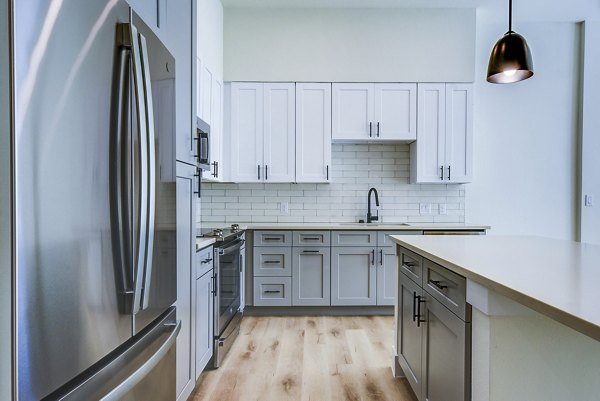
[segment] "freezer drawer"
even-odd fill
[[[66,401],[85,400],[157,401],[164,401],[175,400],[175,376],[176,338],[181,328],[180,323],[176,319],[176,311],[174,306],[155,323],[133,338],[97,364],[91,367],[89,372],[70,382],[54,393],[48,396],[47,399]]]

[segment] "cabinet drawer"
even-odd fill
[[[423,281],[422,279],[423,275],[423,258],[419,255],[411,251],[401,247],[400,249],[399,262],[399,270],[405,274],[418,284],[421,286]]]
[[[212,246],[210,246],[200,250],[196,252],[195,269],[195,278],[197,279],[204,275],[204,274],[212,269],[214,265],[213,259],[214,255]]]
[[[369,246],[376,247],[377,236],[375,231],[333,231],[332,234],[332,246]]]
[[[291,277],[254,277],[254,306],[291,306]]]
[[[321,246],[330,247],[330,231],[294,231],[293,234],[293,246]]]
[[[292,270],[292,247],[263,247],[254,247],[253,252],[253,276],[291,276]]]
[[[292,231],[254,231],[254,246],[292,246]]]
[[[377,231],[377,243],[378,247],[391,247],[396,246],[396,243],[392,241],[389,237],[391,235],[399,236],[406,235],[421,235],[423,231],[416,230],[412,230],[408,231],[404,230],[402,231]]]
[[[466,279],[463,277],[449,270],[424,258],[424,273],[423,287],[429,294],[439,301],[451,311],[463,320],[470,321],[470,317],[467,313],[466,300]]]

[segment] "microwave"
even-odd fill
[[[197,148],[196,151],[197,167],[203,170],[210,170],[210,153],[209,149],[210,143],[209,136],[210,138],[210,125],[201,119],[197,117],[196,126],[196,135],[195,139]]]

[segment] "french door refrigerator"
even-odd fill
[[[157,81],[174,83],[175,60],[149,27],[121,0],[13,0],[12,9],[14,135],[16,300],[15,306],[16,342],[16,387],[18,400],[175,400],[175,340],[181,325],[176,319],[176,272],[175,181],[161,175],[161,164],[174,162],[172,142],[168,134],[155,128],[155,118],[165,118],[153,105],[153,86]],[[161,120],[160,127],[171,125]]]

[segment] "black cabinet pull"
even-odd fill
[[[322,239],[318,237],[303,237],[302,240],[311,241],[319,241]]]
[[[260,165],[257,166],[258,170],[258,180],[262,179],[261,178],[260,167]]]
[[[264,261],[263,264],[281,264],[281,261]]]
[[[448,169],[448,180],[451,180],[451,167],[449,164]]]
[[[440,290],[444,290],[444,289],[448,288],[448,286],[444,284],[443,285],[441,281],[434,280],[430,280],[431,285],[432,284]]]
[[[371,251],[372,255],[371,265],[375,265],[375,249],[374,249]]]
[[[383,266],[383,249],[380,249],[380,265]]]
[[[416,312],[417,296],[416,292],[413,292],[413,304],[412,311],[413,315],[412,318],[413,322],[416,322],[417,315]]]
[[[217,176],[218,178],[218,162],[216,161],[212,162],[213,170],[212,176],[216,178]]]
[[[282,241],[282,238],[276,237],[265,237],[264,236],[263,241]]]
[[[303,250],[303,253],[321,253],[317,250]]]
[[[327,165],[326,168],[326,180],[329,180],[329,165]]]
[[[268,180],[268,165],[265,165],[265,180]]]
[[[369,122],[369,136],[372,137],[372,122]]]
[[[194,174],[194,177],[197,177],[197,191],[193,191],[194,194],[197,194],[197,197],[200,198],[201,196],[201,177],[202,175],[200,169],[196,169],[196,174]]]
[[[268,294],[279,294],[282,292],[279,290],[266,290],[264,291],[263,292],[263,293]]]
[[[201,264],[206,264],[211,262],[214,260],[211,258],[209,258],[207,259],[203,260],[202,259]]]
[[[440,169],[440,178],[443,182],[444,178],[444,166],[441,166]]]
[[[380,137],[380,122],[377,122],[377,137]]]
[[[417,296],[417,318],[416,323],[417,321],[417,327],[421,327],[420,326],[421,323],[425,323],[426,321],[425,319],[421,319],[421,304],[427,303],[424,297],[422,296]]]

